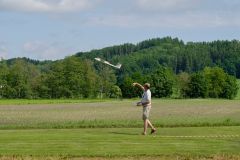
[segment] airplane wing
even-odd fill
[[[118,63],[117,65],[114,65],[107,61],[103,60],[102,59],[97,57],[98,58],[94,58],[95,60],[106,64],[118,69],[120,69],[122,65]]]
[[[99,57],[93,59],[96,59],[94,60],[101,61],[101,58],[97,58]]]

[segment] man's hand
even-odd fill
[[[132,85],[135,87],[138,83],[133,83]]]
[[[140,104],[143,106],[150,104],[150,102],[148,101]]]
[[[142,106],[142,102],[137,102],[137,106]]]

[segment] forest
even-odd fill
[[[24,98],[35,99],[77,98],[132,98],[141,96],[141,91],[131,86],[133,82],[143,83],[148,82],[151,84],[151,89],[153,97],[160,98],[164,97],[179,98],[222,98],[233,99],[236,95],[238,90],[237,79],[240,78],[240,42],[237,40],[225,41],[221,40],[209,42],[184,42],[177,38],[166,37],[150,39],[134,44],[128,43],[120,45],[108,47],[101,49],[92,50],[88,52],[79,52],[63,59],[54,61],[48,60],[44,61],[34,60],[25,57],[9,59],[2,59],[0,63],[0,97],[6,99]],[[122,67],[119,71],[94,60],[95,56],[109,61],[114,64],[121,63]]]

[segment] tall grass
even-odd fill
[[[0,105],[19,105],[36,104],[69,104],[84,103],[101,102],[111,101],[115,101],[118,99],[0,99]]]
[[[106,100],[108,101],[82,103],[60,104],[9,105],[0,105],[0,129],[43,128],[111,128],[118,127],[116,128],[131,127],[142,127],[142,121],[141,116],[143,108],[134,106],[134,100],[112,101]],[[154,99],[150,117],[154,125],[158,127],[179,127],[184,126],[188,127],[199,126],[240,126],[240,101],[236,100],[210,100],[212,99],[205,100],[201,99],[187,100],[164,100]]]

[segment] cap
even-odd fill
[[[146,83],[143,85],[149,89],[150,88],[150,84],[148,83]]]

